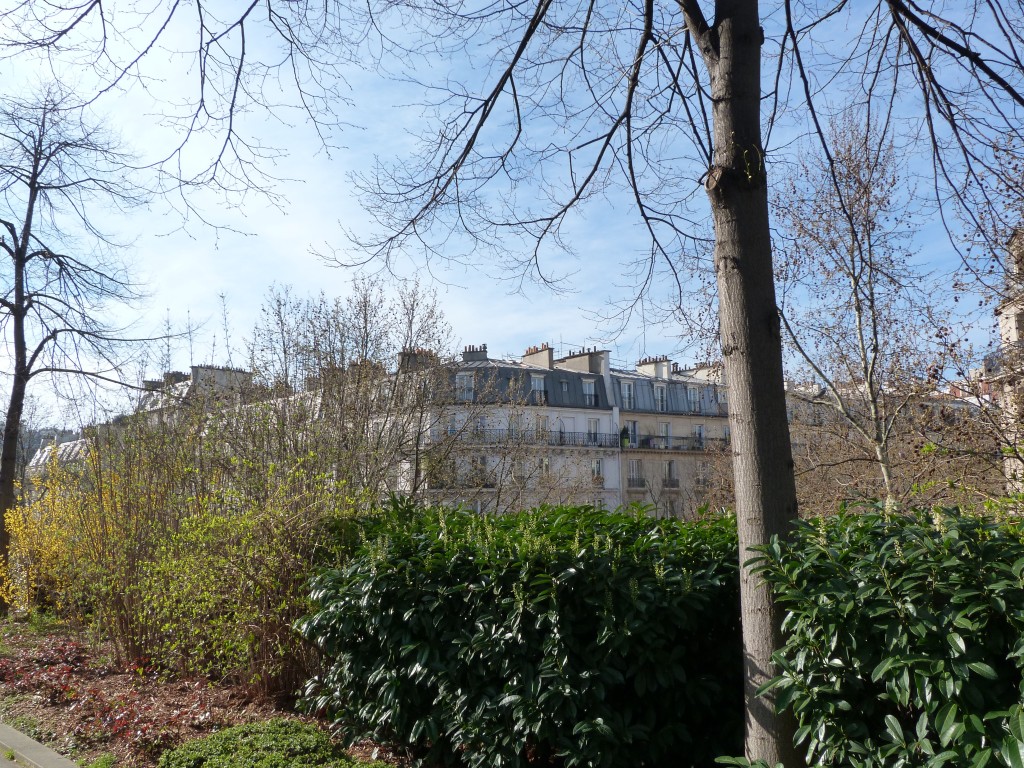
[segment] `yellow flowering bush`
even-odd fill
[[[20,504],[7,512],[6,525],[11,538],[8,561],[0,563],[0,593],[13,611],[25,612],[41,604],[50,603],[63,610],[62,602],[73,579],[72,555],[74,522],[82,503],[82,490],[76,474],[69,468],[59,466],[54,457],[43,476],[30,480]]]

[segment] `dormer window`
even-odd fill
[[[621,391],[624,408],[631,409],[635,409],[635,401],[634,386],[633,382],[623,381],[625,382],[621,382]]]
[[[596,398],[595,381],[591,379],[584,379],[582,383],[584,404],[586,406],[597,406]]]
[[[531,393],[534,404],[545,405],[547,401],[547,394],[545,384],[545,379],[543,374],[531,374]]]
[[[474,399],[474,375],[470,372],[461,372],[456,374],[456,400],[462,402],[472,402]]]

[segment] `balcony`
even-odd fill
[[[662,478],[662,487],[666,489],[678,489],[680,486],[680,482],[679,478],[673,478],[675,477],[667,478]]]
[[[605,480],[603,475],[594,475],[591,480],[592,485],[597,488],[604,488],[604,484]]]
[[[484,471],[484,472],[477,470],[469,473],[457,479],[456,487],[471,489],[475,488],[484,489],[492,489],[496,487],[496,478],[492,473]]]
[[[605,448],[617,448],[620,444],[620,437],[618,433],[568,432],[550,429],[486,429],[466,428],[462,430],[450,430],[446,433],[439,432],[431,437],[436,440],[452,440],[463,445],[502,445],[506,444],[559,446]]]
[[[644,477],[627,477],[627,488],[634,489],[643,489],[647,487],[646,481]]]
[[[728,445],[728,440],[721,438],[710,438],[694,436],[684,437],[642,436],[636,441],[631,441],[622,447],[633,449],[682,451],[723,451]]]

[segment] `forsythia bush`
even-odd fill
[[[257,412],[236,414],[228,426],[204,414],[183,412],[173,424],[153,425],[139,419],[91,433],[89,449],[74,467],[51,466],[7,519],[13,536],[10,564],[3,574],[3,588],[13,604],[25,608],[43,604],[92,623],[113,641],[119,662],[148,665],[179,673],[233,679],[272,693],[293,694],[302,681],[318,669],[314,652],[291,628],[295,620],[309,609],[308,580],[320,559],[340,542],[336,533],[352,505],[343,487],[332,480],[328,463],[312,452],[268,450],[269,433]],[[244,415],[245,452],[232,443]]]
[[[68,595],[73,579],[72,557],[75,543],[70,534],[81,500],[74,474],[53,461],[46,476],[30,487],[30,497],[6,513],[6,524],[10,539],[9,559],[0,565],[0,595],[15,612],[29,611],[41,603],[52,603],[57,610],[64,610],[63,599]]]
[[[342,734],[352,740],[366,736],[401,745],[425,760],[476,766],[524,766],[531,760],[558,759],[568,766],[708,765],[717,754],[738,752],[742,733],[742,655],[738,623],[738,563],[735,525],[730,519],[688,524],[630,513],[561,506],[490,518],[462,510],[424,509],[396,500],[366,527],[364,544],[346,564],[317,578],[313,596],[320,610],[299,624],[301,632],[321,648],[331,668],[307,687],[308,705],[333,716]]]
[[[312,608],[307,589],[314,564],[326,554],[330,535],[325,517],[308,511],[330,509],[336,494],[328,477],[312,475],[300,462],[289,470],[259,503],[231,491],[207,502],[202,513],[183,521],[179,529],[158,546],[145,582],[147,612],[158,629],[152,645],[153,656],[176,670],[215,677],[230,677],[256,686],[270,682],[272,690],[296,692],[315,663],[311,650],[291,628],[295,621]]]

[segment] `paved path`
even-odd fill
[[[77,764],[58,754],[49,748],[34,741],[18,731],[6,725],[0,724],[0,768],[78,768]],[[2,756],[10,752],[14,753],[17,761],[13,762]]]

